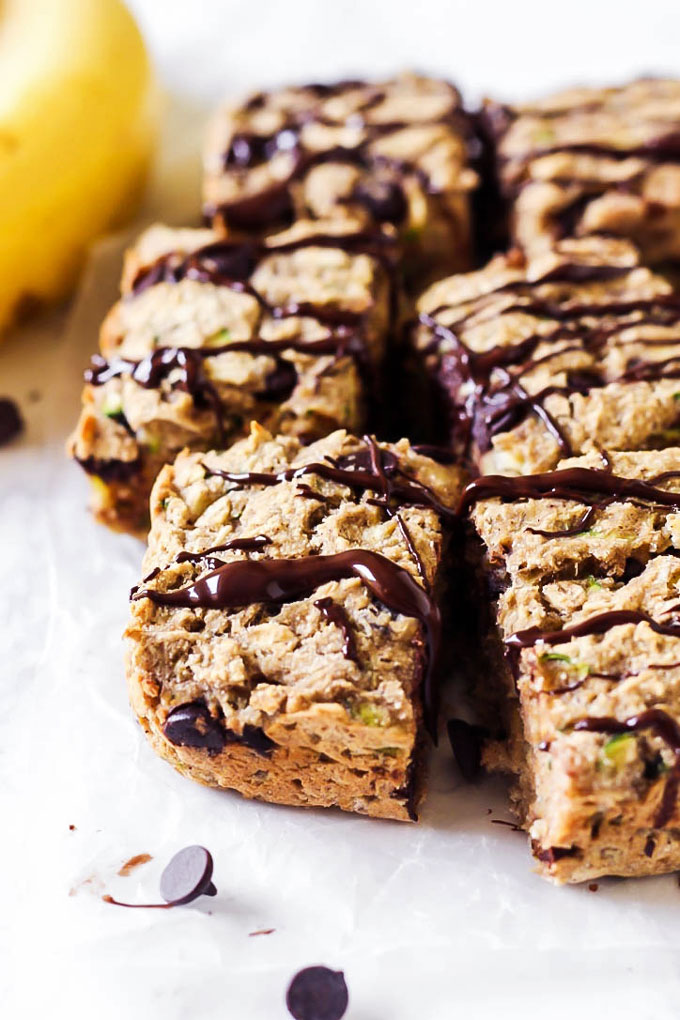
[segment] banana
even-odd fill
[[[120,225],[136,210],[154,144],[159,96],[144,43],[132,17],[120,0],[5,0],[0,5],[0,330],[4,330],[26,306],[62,298],[74,285],[89,242],[105,231]]]

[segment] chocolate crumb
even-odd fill
[[[117,874],[120,876],[127,877],[138,867],[153,859],[151,854],[145,853],[140,853],[129,858],[120,868]]]
[[[76,827],[75,824],[69,824],[69,831],[76,831]]]
[[[590,883],[588,886],[588,890],[591,892],[597,892],[599,887],[597,883]]]
[[[509,827],[512,831],[517,832],[525,832],[522,828],[512,821],[500,819],[492,819],[491,822],[493,824]]]
[[[261,929],[253,931],[249,933],[248,937],[253,937],[263,935],[268,935],[273,933],[277,930],[273,928],[269,928],[267,929]]]
[[[655,848],[655,841],[653,836],[649,836],[645,842],[644,851],[645,856],[650,857],[653,855]]]
[[[347,1009],[349,998],[343,972],[333,970],[324,966],[312,966],[299,971],[293,978],[288,988],[286,996],[286,1005],[291,1015],[297,1020],[341,1020]]]
[[[24,423],[17,405],[11,398],[0,398],[0,446],[6,445],[24,430]]]

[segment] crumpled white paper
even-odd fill
[[[434,757],[429,792],[419,825],[383,822],[331,812],[295,810],[256,803],[194,785],[153,755],[129,709],[123,675],[121,634],[127,618],[129,588],[139,580],[142,545],[94,525],[86,510],[87,482],[81,471],[64,457],[63,443],[77,416],[82,370],[95,346],[98,326],[117,289],[121,245],[114,242],[99,247],[65,332],[59,314],[0,350],[0,392],[20,400],[29,428],[21,440],[0,451],[1,632],[0,799],[3,904],[0,913],[7,938],[0,964],[4,984],[0,1012],[9,1020],[68,1017],[72,1020],[270,1020],[286,1016],[284,993],[291,975],[303,966],[319,962],[345,971],[350,993],[348,1020],[439,1020],[536,1015],[558,1020],[609,1014],[639,1019],[677,1017],[680,986],[678,961],[680,893],[675,878],[599,882],[596,894],[584,887],[554,888],[533,875],[524,836],[492,821],[509,817],[503,785],[487,780],[471,787],[462,783],[445,743]],[[161,869],[175,851],[188,843],[202,843],[213,852],[218,897],[168,911],[126,910],[101,902],[105,891],[127,901],[155,902]],[[142,852],[154,857],[126,878],[116,875],[123,861]]]

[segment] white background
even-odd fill
[[[524,837],[491,821],[507,817],[503,788],[487,781],[474,789],[462,785],[445,747],[436,758],[428,801],[418,827],[257,805],[195,786],[178,776],[148,750],[127,707],[121,662],[128,589],[138,578],[141,545],[94,527],[85,510],[86,482],[63,457],[63,442],[77,415],[80,372],[95,345],[97,324],[115,289],[120,245],[101,248],[67,330],[61,312],[14,337],[0,351],[0,393],[18,398],[29,424],[22,441],[0,451],[0,635],[0,817],[3,822],[0,923],[7,937],[0,960],[2,1018],[97,1020],[273,1020],[286,1015],[282,994],[294,970],[317,961],[345,970],[352,1000],[347,1020],[437,1020],[523,1016],[672,1018],[680,1014],[680,889],[675,878],[600,882],[596,894],[585,888],[553,888],[532,875]],[[473,101],[485,93],[521,98],[570,81],[617,81],[639,72],[679,72],[680,6],[676,3],[575,2],[331,2],[134,0],[169,94],[166,138],[147,213],[181,223],[197,212],[197,146],[206,107],[224,93],[286,81],[380,74],[408,66],[453,77]],[[100,902],[103,891],[142,902],[156,899],[159,871],[176,848],[201,841],[213,851],[218,898],[174,911],[125,911]],[[140,851],[153,854],[154,860],[126,879],[115,876],[121,862]],[[260,928],[276,928],[273,934],[248,937]]]

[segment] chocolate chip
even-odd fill
[[[298,376],[295,366],[290,362],[282,358],[277,360],[275,368],[266,376],[264,389],[256,394],[261,399],[282,401],[289,398],[297,384]]]
[[[239,743],[255,751],[262,756],[268,756],[277,745],[264,732],[261,728],[247,724],[243,728],[241,735],[239,735],[226,730],[225,735],[226,741],[232,743]]]
[[[457,764],[464,779],[469,782],[473,781],[479,775],[481,764],[482,745],[485,732],[483,728],[469,723],[461,719],[450,719],[447,724],[447,729],[453,753]]]
[[[202,895],[215,896],[217,891],[211,880],[213,871],[213,860],[209,851],[203,847],[196,845],[182,848],[171,860],[162,873],[160,883],[161,895],[166,902],[175,905],[187,904]]]
[[[621,579],[625,583],[639,576],[645,570],[645,563],[634,557],[628,557],[625,562],[624,569]]]
[[[106,483],[127,481],[140,470],[141,462],[139,458],[127,461],[123,461],[116,459],[101,459],[90,456],[86,458],[74,458],[81,466],[86,473],[97,477]]]
[[[406,199],[402,188],[399,183],[392,181],[371,180],[359,183],[354,190],[352,197],[366,208],[377,222],[400,223],[405,218],[408,208]]]
[[[24,427],[24,423],[16,403],[11,398],[0,398],[0,446],[7,444],[19,434],[20,434]]]
[[[268,146],[271,142],[271,138],[267,136],[260,136],[249,133],[237,133],[232,138],[229,147],[224,155],[224,167],[233,167],[247,168],[264,162],[267,158]]]
[[[343,972],[332,970],[324,966],[312,966],[302,970],[293,977],[286,994],[286,1005],[291,1015],[297,1020],[340,1020],[345,1014],[349,1000],[347,987]]]
[[[160,883],[160,892],[165,903],[129,903],[120,901],[107,894],[102,897],[104,902],[126,908],[145,909],[166,909],[190,903],[201,895],[214,896],[217,892],[212,880],[213,860],[209,851],[203,847],[195,845],[182,848],[171,860],[162,873]],[[122,875],[130,873],[124,868],[151,860],[151,855],[143,854],[130,859],[118,873]]]
[[[168,714],[162,731],[169,741],[177,746],[184,746],[205,749],[213,753],[219,753],[223,748],[226,741],[224,730],[221,724],[211,716],[206,705],[197,701],[182,705],[174,709]]]
[[[220,282],[220,278],[233,281],[247,281],[257,265],[258,257],[255,246],[245,242],[237,243],[224,241],[207,245],[187,258],[185,266],[185,274],[190,278],[204,282]]]

